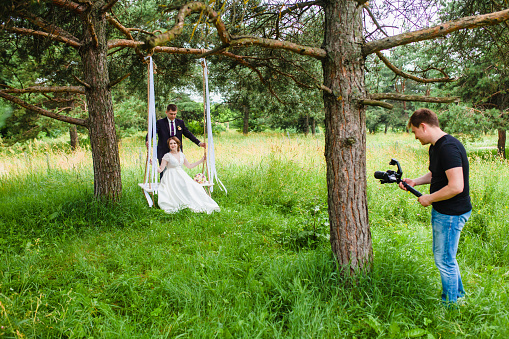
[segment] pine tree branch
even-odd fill
[[[204,58],[210,55],[217,54],[227,49],[230,46],[227,44],[223,44],[219,46],[202,54],[197,56],[197,58]]]
[[[509,20],[509,9],[483,15],[465,17],[458,20],[451,21],[429,28],[412,32],[404,33],[390,37],[366,43],[362,48],[362,52],[364,56],[383,50],[398,46],[405,45],[414,42],[428,40],[447,35],[448,34],[462,29],[496,25],[502,22]]]
[[[319,89],[326,92],[331,95],[334,95],[333,91],[328,87],[322,84],[318,86]]]
[[[363,105],[374,106],[378,106],[386,108],[392,110],[394,106],[393,105],[382,101],[367,99],[362,99],[358,101],[358,102]]]
[[[107,44],[109,50],[110,49],[118,47],[127,47],[134,48],[141,47],[144,43],[139,41],[122,39],[112,39],[114,40],[109,40]]]
[[[131,36],[130,29],[129,29],[124,26],[117,20],[112,16],[110,14],[106,14],[106,18],[110,24],[111,24],[125,35],[128,39],[133,40],[135,39]]]
[[[23,35],[46,37],[56,41],[62,42],[68,45],[77,49],[81,47],[81,43],[75,40],[69,39],[60,35],[56,34],[39,31],[32,30],[32,29],[13,27],[8,27],[4,25],[0,25],[0,29],[3,29],[10,32]]]
[[[44,31],[48,33],[60,36],[73,41],[79,42],[79,39],[75,37],[71,34],[60,27],[54,25],[47,22],[43,19],[37,16],[32,13],[25,11],[21,11],[23,12],[18,12],[18,15],[26,19],[33,24],[39,27]]]
[[[301,45],[286,41],[282,41],[271,39],[262,38],[254,37],[232,37],[230,45],[234,47],[246,47],[255,45],[275,49],[282,49],[290,51],[299,54],[313,57],[319,59],[323,59],[326,55],[326,51],[320,48],[312,47]]]
[[[158,53],[181,54],[188,54],[199,55],[210,52],[210,50],[204,49],[184,48],[164,46],[158,46],[153,49],[153,53]],[[108,49],[120,47],[125,47],[134,48],[141,47],[144,43],[139,41],[122,39],[116,39],[108,41]],[[219,54],[224,54],[222,50]]]
[[[309,85],[302,82],[297,79],[294,75],[284,72],[281,71],[274,67],[266,66],[267,67],[273,71],[283,76],[291,79],[296,84],[301,88],[312,89],[318,88],[319,89],[325,91],[330,94],[333,94],[332,90],[329,88],[318,82],[314,77],[310,76],[314,81],[315,79],[315,84],[313,85]]]
[[[106,12],[107,12],[119,1],[117,0],[110,0],[107,4],[102,7],[101,11]]]
[[[85,87],[85,88],[89,89],[92,87],[89,84],[82,80],[77,77],[78,76],[72,75],[74,79]]]
[[[459,97],[434,97],[414,95],[408,95],[396,93],[375,93],[373,94],[369,94],[367,98],[360,100],[384,100],[384,99],[400,101],[410,101],[423,102],[442,103],[446,103],[459,102]]]
[[[152,50],[154,47],[162,45],[172,40],[182,33],[185,18],[193,12],[203,12],[216,27],[219,37],[223,44],[228,44],[231,46],[243,47],[255,45],[276,49],[285,49],[303,55],[311,56],[320,59],[325,57],[326,53],[323,49],[300,45],[289,42],[255,37],[231,37],[218,14],[205,4],[198,2],[192,2],[181,7],[176,19],[175,26],[167,32],[156,37],[149,38],[145,44],[145,49]]]
[[[68,0],[44,0],[57,6],[71,10],[76,13],[80,14],[84,13],[87,9],[87,6]]]
[[[376,18],[373,14],[369,7],[369,5],[365,5],[364,8],[367,12],[369,16],[370,16],[372,20],[375,24],[378,29],[387,37],[389,37],[390,36],[386,33],[378,22]]]
[[[90,35],[94,44],[94,48],[98,48],[99,44],[98,38],[96,33],[95,28],[92,22],[88,16],[86,20],[87,24],[87,27]]]
[[[282,16],[297,9],[302,9],[306,7],[317,6],[323,6],[324,2],[325,1],[313,1],[296,3],[296,4],[292,6],[287,8],[283,11],[281,12],[281,16]]]
[[[132,74],[130,73],[127,74],[120,78],[116,80],[109,83],[108,87],[111,88],[113,87],[124,80]]]
[[[58,114],[52,111],[44,109],[28,103],[16,97],[6,93],[2,90],[0,90],[0,97],[1,97],[18,105],[34,112],[41,115],[55,119],[61,121],[81,126],[88,127],[86,119],[75,118]]]
[[[2,92],[7,93],[13,93],[17,94],[28,93],[68,93],[85,94],[85,89],[80,86],[53,86],[49,87],[45,86],[33,86],[22,89],[11,88],[2,90]]]
[[[456,80],[456,79],[448,77],[448,76],[441,78],[430,78],[432,79],[421,78],[404,72],[399,69],[395,66],[386,58],[385,58],[381,52],[377,51],[376,54],[384,63],[386,66],[396,74],[404,78],[406,78],[422,83],[448,82],[452,82]]]
[[[203,12],[215,26],[222,44],[226,44],[230,42],[230,37],[225,25],[217,13],[204,3],[198,2],[191,2],[179,8],[180,9],[175,20],[175,25],[167,32],[154,37],[149,38],[146,43],[146,49],[150,50],[157,46],[162,45],[172,40],[177,36],[181,34],[183,30],[185,18],[192,13]]]
[[[255,19],[259,17],[260,16],[276,16],[281,17],[298,9],[306,9],[313,6],[322,6],[324,5],[324,1],[308,1],[310,2],[305,2],[297,3],[294,5],[283,10],[277,11],[265,11],[249,16],[249,20]],[[278,5],[277,7],[282,9],[282,8],[287,5]]]

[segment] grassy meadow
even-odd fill
[[[228,190],[227,195],[216,187],[212,195],[221,207],[221,212],[208,215],[183,211],[171,216],[156,208],[149,208],[138,184],[143,178],[145,153],[143,135],[122,140],[120,147],[122,167],[123,195],[118,203],[103,204],[93,200],[93,175],[90,151],[85,147],[71,152],[66,139],[37,141],[0,150],[0,338],[327,338],[509,338],[509,163],[493,156],[496,140],[494,135],[466,145],[471,161],[471,193],[474,209],[460,240],[458,259],[467,295],[464,302],[456,309],[446,309],[439,304],[441,283],[431,252],[430,209],[421,207],[413,196],[392,185],[381,185],[372,177],[375,170],[396,169],[388,164],[391,158],[399,159],[406,177],[416,177],[426,172],[428,150],[408,134],[369,135],[367,140],[368,204],[375,259],[372,273],[353,283],[340,277],[329,244],[323,136],[255,134],[248,137],[232,132],[215,137],[216,164],[219,177]],[[201,157],[201,149],[184,140],[186,155],[193,162]],[[201,170],[201,166],[187,172],[192,175]]]

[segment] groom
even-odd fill
[[[174,104],[169,104],[165,112],[167,117],[157,120],[156,125],[156,132],[158,137],[157,156],[160,165],[163,156],[170,151],[167,141],[170,137],[175,136],[181,141],[181,152],[183,148],[182,143],[182,134],[200,147],[206,147],[205,143],[198,140],[186,127],[183,120],[176,118],[177,114],[177,106]],[[148,146],[148,140],[147,142],[147,148]]]

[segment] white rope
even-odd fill
[[[153,61],[151,56],[149,56],[150,63],[149,66],[149,92],[148,115],[148,149],[153,151],[152,152],[151,162],[147,156],[144,184],[138,184],[143,188],[145,196],[150,207],[154,206],[149,194],[152,192],[157,193],[158,184],[157,165],[158,167],[157,154],[156,120],[155,99],[153,69]]]
[[[206,100],[206,114],[207,136],[207,160],[208,178],[210,183],[214,183],[214,178],[219,185],[220,183],[220,187],[227,195],[227,191],[225,187],[218,177],[215,165],[215,159],[212,129],[210,110],[210,104],[208,82],[208,71],[205,58],[203,59],[204,71],[205,82]],[[210,191],[213,192],[213,186],[210,186]]]

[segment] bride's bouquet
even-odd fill
[[[202,184],[206,183],[207,180],[205,175],[202,173],[197,173],[194,177],[194,181],[195,181],[200,184]]]

